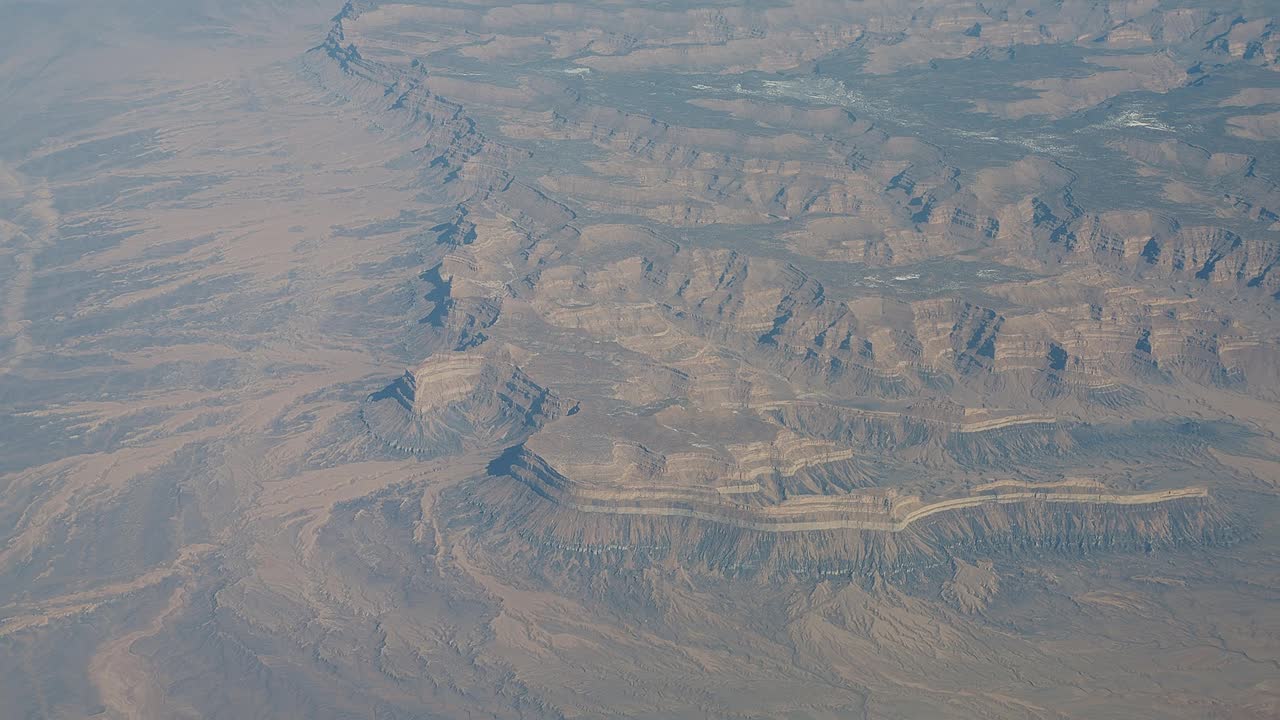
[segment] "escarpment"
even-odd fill
[[[465,450],[517,442],[569,409],[566,402],[553,392],[536,384],[511,362],[462,353],[447,353],[434,356],[422,365],[410,371],[381,391],[370,395],[361,409],[362,419],[372,434],[387,445],[427,458],[459,453]]]
[[[368,20],[353,8],[303,64],[317,84],[373,124],[422,143],[406,162],[453,211],[420,231],[424,311],[407,343],[428,359],[362,403],[364,426],[391,450],[423,458],[465,456],[488,464],[450,507],[527,553],[637,553],[734,571],[896,569],[946,561],[953,549],[986,545],[1061,550],[1136,549],[1224,539],[1230,515],[1212,478],[1237,473],[1217,458],[1253,443],[1262,421],[1233,414],[1238,394],[1274,402],[1280,331],[1273,309],[1280,244],[1265,226],[1276,194],[1250,158],[1177,145],[1129,142],[1116,146],[1146,167],[1184,174],[1183,184],[1230,195],[1223,222],[1161,210],[1094,206],[1077,199],[1088,175],[1042,153],[975,162],[835,103],[833,85],[821,85],[825,104],[781,103],[768,93],[688,98],[684,104],[713,115],[646,114],[620,104],[594,74],[660,66],[661,41],[569,51],[557,18],[545,17],[559,60],[585,52],[573,69],[524,75],[518,83],[436,70],[404,36],[378,34],[393,12]],[[482,45],[452,29],[454,12],[395,9],[433,28],[432,43],[467,56],[527,52],[500,29]],[[1067,81],[1045,84],[1035,103],[988,108],[999,115],[1073,107],[1084,90]],[[1124,60],[1116,78],[1166,91],[1179,85],[1164,60]],[[894,52],[872,39],[872,65]],[[497,13],[472,18],[479,24],[503,23]],[[1109,43],[1131,42],[1093,28]]]
[[[469,485],[454,501],[493,545],[543,563],[586,556],[588,564],[678,561],[691,567],[744,576],[818,576],[835,573],[895,575],[948,566],[951,558],[972,552],[1051,552],[1059,554],[1136,550],[1231,541],[1234,537],[1227,512],[1201,487],[1117,494],[1094,482],[1082,479],[1040,484],[1005,481],[976,486],[968,495],[927,501],[890,490],[872,490],[839,495],[803,495],[761,506],[738,501],[738,496],[696,491],[655,493],[599,493],[585,489],[532,452],[518,446],[490,465],[490,476]]]

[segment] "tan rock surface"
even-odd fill
[[[533,3],[276,0],[98,3],[64,0],[0,11],[0,412],[0,718],[590,718],[1131,718],[1274,718],[1280,711],[1280,505],[1280,316],[1280,203],[1271,118],[1279,34],[1268,2],[1019,2]]]

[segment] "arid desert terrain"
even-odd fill
[[[687,0],[497,3],[480,0],[0,0],[0,719],[808,719],[812,720],[1280,718],[1280,7],[1276,0]]]

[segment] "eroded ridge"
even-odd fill
[[[973,494],[927,502],[918,496],[901,494],[893,489],[837,496],[802,496],[787,498],[775,504],[753,506],[722,499],[761,492],[759,486],[725,485],[712,489],[695,487],[679,489],[669,486],[659,491],[632,489],[605,490],[570,480],[528,450],[516,450],[490,469],[517,479],[541,497],[564,508],[579,512],[636,516],[689,518],[758,532],[781,533],[840,530],[854,530],[900,533],[933,516],[988,506],[1031,504],[1077,504],[1132,507],[1186,500],[1209,500],[1210,494],[1206,487],[1190,487],[1131,493],[1113,492],[1093,480],[1076,479],[1040,484],[1003,480],[977,486]]]
[[[520,517],[518,533],[627,544],[617,519],[657,527],[682,521],[774,535],[841,531],[917,536],[922,526],[992,521],[1007,533],[1023,531],[1011,516],[1050,515],[1032,534],[1049,542],[1073,532],[1160,539],[1171,523],[1149,518],[1215,502],[1197,476],[1165,482],[1158,468],[1206,462],[1210,446],[1249,432],[1230,422],[1182,420],[1229,416],[1201,409],[1225,386],[1271,392],[1274,318],[1255,309],[1268,276],[1275,243],[1237,243],[1234,235],[1147,213],[1080,205],[1078,171],[1037,154],[962,167],[947,153],[831,106],[775,117],[762,99],[727,103],[692,97],[689,106],[754,122],[714,131],[707,120],[663,119],[600,106],[593,73],[544,75],[515,88],[409,61],[403,37],[379,29],[399,15],[378,10],[339,23],[360,52],[337,45],[311,58],[321,84],[379,124],[424,138],[432,158],[423,175],[441,181],[454,212],[425,233],[423,287],[431,308],[418,318],[425,363],[364,403],[364,421],[381,441],[420,457],[507,454],[490,466],[521,481],[529,497],[487,497],[496,512]],[[923,288],[923,263],[963,255],[976,284]],[[1229,307],[1176,289],[1203,281],[1242,300]],[[547,146],[574,148],[574,171],[549,171]],[[1025,478],[1027,487],[973,488],[993,472]],[[1059,476],[1110,472],[1106,484],[1047,484]],[[1111,489],[1122,465],[1140,469],[1123,483],[1133,494]],[[837,559],[845,548],[822,548],[813,553]],[[1169,458],[1152,450],[1174,441]]]
[[[915,718],[1280,717],[1277,480],[1280,476],[1280,145],[1280,35],[1275,0],[922,0],[918,2],[350,0],[329,26],[313,0],[57,0],[2,11],[0,158],[0,715],[6,717],[539,718]],[[1166,547],[1247,538],[1228,552]]]

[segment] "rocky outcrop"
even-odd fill
[[[1219,512],[1200,484],[1150,488],[1135,481],[1051,490],[1042,484],[1103,462],[1160,461],[1151,448],[1174,442],[1168,457],[1203,458],[1206,444],[1178,427],[1200,401],[1173,391],[1187,383],[1200,395],[1246,391],[1268,398],[1277,380],[1273,318],[1260,306],[1276,291],[1277,245],[1268,234],[1150,211],[1091,209],[1078,202],[1079,170],[1039,155],[960,167],[940,147],[891,133],[847,108],[703,97],[691,105],[733,120],[688,124],[607,104],[584,84],[542,73],[512,83],[435,72],[415,56],[410,36],[382,33],[383,26],[432,27],[433,50],[510,59],[534,51],[513,30],[542,27],[548,52],[580,62],[568,75],[670,67],[678,11],[654,11],[643,37],[569,36],[566,24],[599,20],[581,10],[396,7],[344,14],[304,67],[332,100],[348,104],[381,129],[423,143],[407,162],[455,211],[423,232],[427,310],[416,328],[431,359],[364,403],[365,425],[380,440],[425,458],[449,454],[502,455],[470,502],[476,511],[537,547],[660,547],[679,535],[685,557],[719,558],[717,567],[810,567],[903,567],[968,543],[1015,542],[1070,548],[1178,543],[1211,532]],[[1133,88],[1165,92],[1190,80],[1176,53],[1139,51],[1157,33],[1173,33],[1190,47],[1219,25],[1215,18],[1110,9],[1087,21],[1055,7],[1031,33],[1041,43],[1077,30],[1129,54],[1090,58],[1097,75],[1026,82],[1030,96],[985,108],[1007,116],[1072,112]],[[820,33],[819,46],[852,31],[870,54],[869,69],[944,34],[938,57],[1028,32],[1025,19],[925,9],[904,26],[865,33],[852,6]],[[1247,157],[1135,142],[1122,149],[1152,170],[1214,179],[1167,193],[1226,189],[1232,212],[1254,224],[1268,219],[1274,192]],[[797,32],[794,17],[728,14],[703,30],[720,37],[707,62],[739,64],[742,44]],[[851,273],[961,257],[984,266],[971,289],[913,288],[914,270],[864,284]],[[973,491],[983,471],[1028,476],[1023,490]],[[553,167],[538,152],[573,147],[571,161]],[[454,31],[458,23],[492,30],[483,43]],[[1197,296],[1201,290],[1239,301],[1245,313]],[[981,592],[956,593],[955,602],[976,608]],[[1024,279],[997,282],[986,277],[1018,269]],[[490,116],[483,133],[471,118],[472,110]]]
[[[544,556],[586,554],[604,561],[614,557],[654,563],[670,557],[735,575],[817,575],[833,573],[905,573],[943,566],[972,548],[1024,547],[1057,552],[1083,552],[1113,548],[1148,549],[1176,544],[1226,541],[1231,539],[1223,510],[1202,487],[1119,494],[1084,479],[1042,485],[1009,481],[978,487],[967,496],[929,501],[891,491],[793,498],[773,505],[752,507],[712,493],[637,495],[582,492],[577,483],[528,450],[517,446],[490,465],[490,477],[476,482],[466,493],[476,521],[522,545],[523,551],[509,545],[507,550]]]
[[[536,384],[511,362],[463,353],[443,353],[405,374],[382,391],[369,396],[361,411],[365,426],[381,441],[397,449],[427,458],[460,453],[464,451],[519,442],[544,424],[573,408],[554,393]]]

